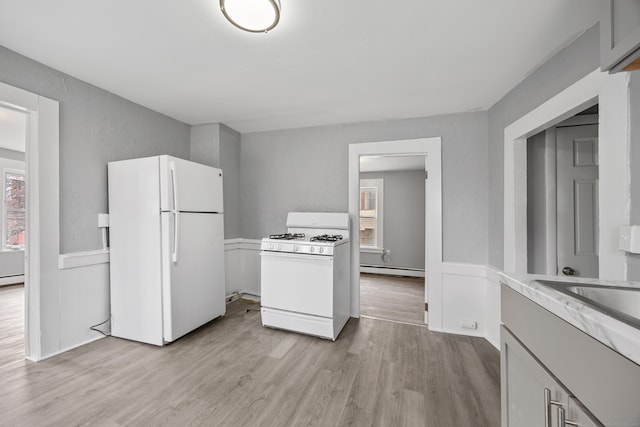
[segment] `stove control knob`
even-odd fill
[[[274,249],[274,244],[270,244],[269,247],[269,249]]]
[[[299,249],[300,248],[296,245],[294,245],[293,250],[295,252],[297,252]]]
[[[280,243],[277,248],[279,250],[283,249],[282,248],[282,246]]]
[[[324,252],[324,248],[320,247],[318,250],[319,253],[323,253]]]
[[[315,250],[315,249],[312,245],[312,248],[311,246],[309,250],[312,254]]]

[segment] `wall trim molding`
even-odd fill
[[[390,267],[380,266],[364,266],[360,265],[360,273],[365,273],[395,276],[421,277],[425,278],[425,274],[424,270],[412,269],[407,269]]]
[[[24,274],[21,274],[17,275],[13,275],[0,277],[0,286],[12,285],[22,283],[24,283],[25,279],[25,275]]]
[[[425,268],[427,279],[425,283],[425,303],[429,302],[428,320],[429,328],[434,330],[442,327],[443,320],[442,275],[441,271],[443,246],[442,225],[442,153],[440,137],[358,143],[349,144],[348,191],[348,209],[350,216],[351,226],[350,237],[352,242],[359,242],[359,200],[360,168],[360,155],[398,154],[425,155],[425,170],[429,172],[429,177],[425,184],[425,200],[426,204],[425,217],[425,234],[429,236],[425,241]],[[351,317],[360,317],[360,254],[359,245],[353,244],[351,248],[350,282],[351,286]]]
[[[527,201],[526,188],[527,183],[526,168],[526,141],[528,137],[532,136],[545,129],[555,125],[596,103],[606,75],[597,69],[592,72],[509,125],[504,130],[504,270],[512,272],[527,272],[527,234],[526,205]]]
[[[454,263],[453,262],[443,262],[442,267],[442,274],[457,275],[476,277],[486,277],[486,268],[489,266],[482,264]]]
[[[58,258],[58,265],[59,269],[65,269],[83,267],[105,263],[109,263],[110,259],[110,249],[103,249],[60,254]],[[254,239],[233,238],[235,239],[228,239],[224,241],[224,247],[225,251],[246,249],[251,250],[259,250],[261,241]]]
[[[224,247],[225,251],[246,249],[247,250],[260,250],[261,240],[259,239],[235,238],[231,238],[233,239],[228,239],[224,240]]]
[[[59,252],[59,106],[58,102],[28,91],[0,82],[0,105],[23,112],[27,115],[27,130],[25,159],[27,190],[27,205],[26,220],[28,232],[25,253],[25,356],[37,360],[50,351],[46,346],[58,342],[59,334],[59,324],[53,313],[57,313],[57,301],[58,281],[56,267],[56,257]]]
[[[76,252],[64,254],[60,254],[58,258],[58,268],[61,269],[84,267],[98,264],[109,263],[110,259],[110,251],[108,248],[99,250]]]
[[[599,102],[599,139],[607,142],[599,146],[599,234],[598,245],[600,278],[615,280],[627,280],[627,257],[617,249],[618,227],[629,222],[629,185],[630,179],[629,146],[629,76],[624,73],[609,75],[598,68],[582,78],[506,127],[504,133],[504,270],[510,272],[527,273],[527,251],[526,138],[555,125]]]

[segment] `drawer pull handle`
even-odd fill
[[[579,426],[579,424],[573,421],[567,420],[566,419],[565,409],[561,407],[558,407],[558,425],[559,427],[572,426]]]
[[[544,389],[545,409],[545,427],[551,427],[551,405],[558,406],[561,410],[563,405],[562,402],[551,400],[551,390],[547,388]]]

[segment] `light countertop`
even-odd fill
[[[501,282],[549,311],[595,339],[636,363],[640,366],[640,330],[630,325],[593,308],[586,304],[561,292],[537,282],[537,280],[543,280],[590,284],[595,285],[609,285],[640,288],[640,282],[605,281],[596,279],[592,279],[511,273],[499,273]]]

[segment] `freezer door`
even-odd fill
[[[219,214],[166,212],[161,214],[163,249],[163,319],[164,341],[170,342],[225,313],[225,286],[223,232],[223,215]]]
[[[215,168],[166,155],[160,157],[161,205],[161,211],[170,211],[174,210],[190,212],[210,212],[223,213],[223,195],[222,170]]]

